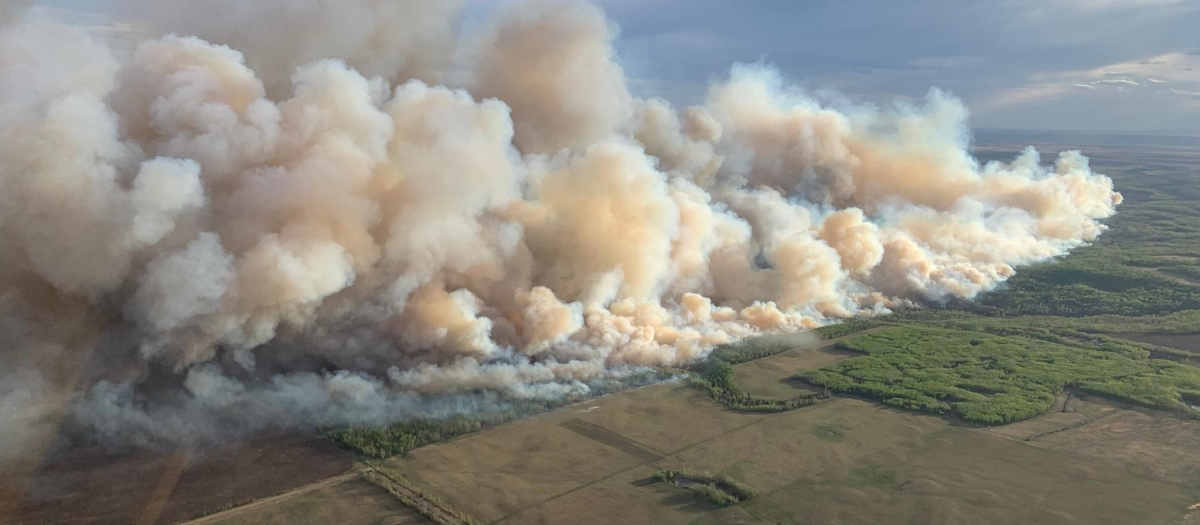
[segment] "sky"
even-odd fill
[[[726,75],[734,62],[761,62],[776,65],[791,82],[809,90],[836,92],[851,100],[881,105],[919,101],[934,86],[962,98],[970,109],[972,127],[988,128],[1200,133],[1200,0],[596,0],[621,29],[616,48],[636,95],[660,96],[682,106],[702,101],[708,82]],[[98,28],[119,46],[132,46],[119,15],[111,15],[113,0],[34,0],[34,16],[50,16]],[[467,17],[481,17],[503,0],[468,0]]]

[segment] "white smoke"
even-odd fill
[[[474,35],[458,35],[454,5],[441,2],[240,2],[215,0],[142,6],[153,22],[183,32],[145,41],[127,62],[118,63],[104,45],[78,29],[18,22],[0,30],[0,260],[7,369],[0,378],[0,413],[7,429],[23,421],[51,421],[65,413],[103,437],[148,444],[264,425],[360,423],[473,410],[508,399],[541,399],[586,392],[590,383],[648,366],[675,365],[701,358],[715,345],[762,333],[799,331],[900,305],[978,295],[1010,277],[1015,266],[1052,258],[1097,237],[1122,197],[1074,151],[1047,168],[1030,149],[1010,164],[980,164],[968,152],[967,112],[959,101],[934,90],[922,105],[875,108],[825,104],[789,86],[770,67],[740,66],[711,87],[706,104],[678,111],[665,101],[631,96],[611,45],[617,31],[597,7],[578,2],[525,2],[506,9]],[[455,55],[472,55],[470,79],[459,86],[437,85]],[[6,429],[3,449],[18,450],[35,437]]]

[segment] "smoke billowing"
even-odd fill
[[[12,23],[0,29],[0,327],[6,366],[0,373],[0,450],[19,453],[64,417],[101,439],[149,445],[208,438],[267,425],[341,424],[480,410],[514,399],[551,398],[587,391],[591,383],[651,366],[681,364],[704,356],[712,346],[760,333],[797,331],[902,305],[976,295],[1006,280],[1017,266],[1051,258],[1098,236],[1120,199],[1108,178],[1093,173],[1079,152],[1066,152],[1047,167],[1032,149],[1010,162],[981,164],[969,155],[965,107],[936,90],[917,106],[871,107],[824,103],[790,86],[770,67],[741,64],[710,88],[705,104],[685,109],[631,94],[611,44],[617,30],[598,8],[579,2],[522,2],[503,10],[477,30],[462,35],[455,2],[311,2],[210,0],[203,2],[131,2],[145,22],[169,35],[143,42],[129,59],[119,60],[100,42],[76,28]]]

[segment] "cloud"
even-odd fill
[[[1200,91],[1189,91],[1180,89],[1172,88],[1168,92],[1174,95],[1183,97],[1200,99]]]
[[[1192,55],[1181,51],[1158,55],[1137,60],[1116,63],[1085,71],[1076,72],[1067,74],[1096,79],[1102,79],[1113,76],[1126,77],[1145,77],[1152,83],[1183,83],[1200,82],[1200,75],[1194,71],[1195,67],[1200,66],[1200,56]]]
[[[1039,101],[1044,100],[1052,100],[1070,93],[1072,86],[1056,81],[1047,82],[1035,78],[1035,84],[1002,88],[990,96],[972,105],[972,109],[976,111],[994,111]]]
[[[1050,4],[1076,10],[1088,12],[1141,9],[1172,6],[1187,6],[1187,0],[1052,0]]]
[[[1062,99],[1074,91],[1084,90],[1099,91],[1098,86],[1112,86],[1117,88],[1109,93],[1130,92],[1123,88],[1143,85],[1129,77],[1143,77],[1153,84],[1173,83],[1183,85],[1200,84],[1200,76],[1191,65],[1200,66],[1200,58],[1183,52],[1175,52],[1112,64],[1089,70],[1072,70],[1031,75],[1027,80],[1028,84],[998,89],[992,95],[974,103],[971,107],[978,112],[988,112],[1041,102]]]

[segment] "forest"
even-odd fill
[[[952,414],[968,422],[982,424],[1004,424],[1036,416],[1050,408],[1056,394],[1067,388],[1148,407],[1188,414],[1193,411],[1188,404],[1200,398],[1200,368],[1165,360],[1149,359],[1146,352],[1137,346],[1108,343],[1088,347],[1071,346],[1018,336],[1000,336],[983,333],[922,326],[905,326],[885,329],[837,343],[842,350],[866,354],[820,370],[803,373],[796,378],[839,393],[872,398],[892,406],[940,414]]]

